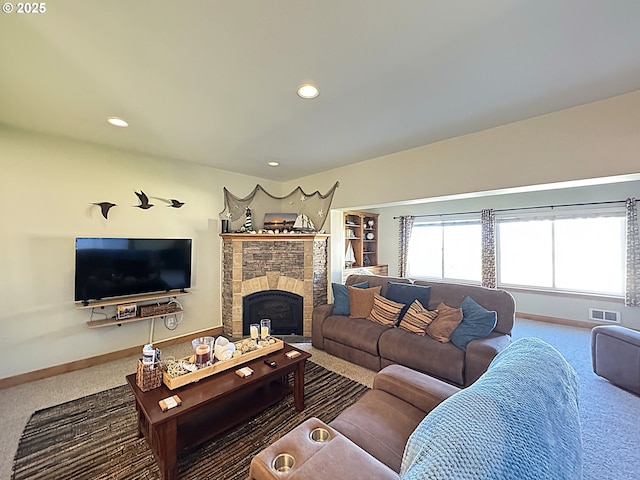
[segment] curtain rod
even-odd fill
[[[626,203],[626,200],[619,200],[615,201],[588,202],[567,204],[521,207],[497,209],[492,210],[495,212],[499,212],[520,211],[536,209],[571,207],[578,206],[585,206],[596,205],[611,204]],[[415,218],[422,217],[436,217],[456,215],[475,214],[479,214],[483,211],[479,210],[478,211],[456,212],[433,214],[407,215]],[[402,216],[395,216],[394,219],[398,219]]]

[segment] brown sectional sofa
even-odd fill
[[[284,477],[288,479],[327,478],[398,479],[404,448],[411,434],[426,415],[445,399],[457,392],[459,388],[404,367],[394,365],[384,369],[375,376],[373,388],[365,394],[351,407],[347,409],[328,425],[316,418],[309,419],[290,432],[282,439],[268,447],[252,460],[250,470],[250,479],[280,479],[284,474],[274,472],[272,466],[273,460],[280,452],[287,452],[297,459],[297,469]],[[332,441],[326,445],[308,441],[309,434],[315,427],[329,430]]]
[[[333,315],[333,303],[314,307],[312,318],[312,345],[331,354],[370,369],[378,371],[388,365],[399,364],[441,379],[458,386],[468,386],[480,377],[494,357],[510,343],[515,314],[515,302],[511,294],[503,290],[466,285],[373,275],[350,275],[346,281],[346,286],[368,281],[369,287],[381,286],[381,295],[385,295],[389,282],[404,283],[431,287],[429,309],[433,311],[440,302],[458,308],[467,295],[487,310],[496,311],[497,323],[493,331],[485,338],[471,341],[465,351],[450,343],[441,343],[427,335],[420,336],[403,329],[385,326],[363,318],[352,318],[342,315]]]
[[[248,478],[257,480],[370,479],[400,479],[406,480],[439,479],[500,480],[511,478],[526,480],[559,479],[582,480],[582,450],[576,373],[558,351],[539,339],[520,339],[502,352],[480,379],[468,388],[462,389],[399,365],[387,366],[375,376],[373,387],[329,424],[312,417],[263,450],[252,459]],[[280,469],[277,459],[289,455],[288,469]],[[311,433],[317,429],[324,429],[325,436],[320,443]]]

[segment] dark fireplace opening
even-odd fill
[[[267,290],[254,293],[243,297],[243,336],[248,336],[251,324],[259,324],[261,319],[267,318],[271,320],[271,333],[274,335],[303,335],[303,297],[294,293],[280,290]]]

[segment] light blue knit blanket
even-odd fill
[[[582,447],[577,395],[577,374],[557,350],[541,340],[533,338],[517,340],[496,357],[485,374],[471,386],[450,397],[429,413],[412,434],[405,448],[400,477],[407,480],[485,480],[496,479],[531,480],[547,479],[551,480],[582,479]]]

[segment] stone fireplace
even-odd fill
[[[301,329],[303,336],[311,336],[311,317],[314,306],[327,302],[327,243],[328,235],[320,234],[221,234],[223,241],[222,310],[223,334],[234,338],[246,336],[243,326],[243,304],[246,298],[260,292],[273,292],[276,299],[279,292],[286,292],[302,298],[302,310]],[[277,305],[272,320],[272,329],[278,334],[274,319],[278,321],[279,316],[277,312],[285,308]]]

